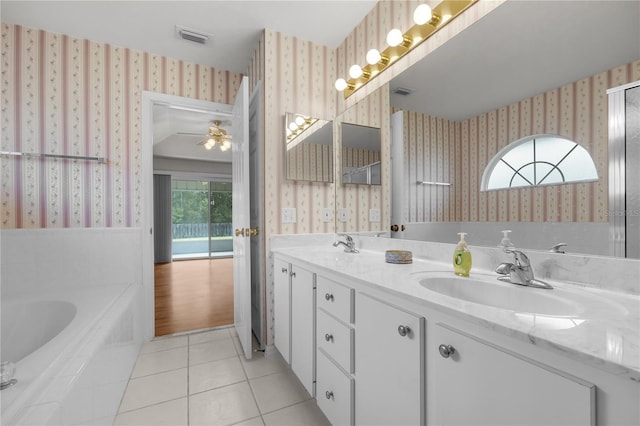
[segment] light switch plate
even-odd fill
[[[343,208],[339,209],[339,218],[340,222],[347,222],[348,218],[347,209]]]
[[[369,221],[373,223],[379,223],[381,219],[380,216],[380,209],[370,209],[369,212]]]
[[[296,209],[294,208],[283,208],[282,211],[282,220],[281,220],[283,224],[290,223],[296,223]]]
[[[331,222],[333,219],[333,217],[331,209],[327,208],[324,208],[322,212],[322,216],[323,222]]]

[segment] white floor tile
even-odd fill
[[[321,411],[314,400],[307,401],[272,412],[263,416],[265,424],[269,426],[330,426],[330,423]]]
[[[189,396],[189,421],[190,425],[229,425],[253,418],[259,416],[259,412],[254,399],[250,387],[246,381],[236,384]]]
[[[224,339],[216,340],[199,344],[189,345],[189,365],[191,366],[207,362],[233,357],[237,355],[231,338]]]
[[[230,330],[229,328],[222,328],[224,329],[219,329],[202,332],[189,335],[189,344],[193,345],[194,344],[204,343],[205,342],[214,340],[227,339],[231,337]]]
[[[156,352],[152,352],[139,355],[133,370],[131,377],[135,378],[158,373],[187,367],[188,357],[187,359],[188,347],[183,345],[182,347]]]
[[[235,357],[194,365],[189,368],[189,394],[193,394],[221,387],[247,380],[245,373],[239,358]]]
[[[183,346],[188,346],[188,336],[173,336],[175,337],[157,338],[149,342],[145,342],[142,346],[140,354],[143,354],[177,348]]]
[[[301,402],[310,398],[310,396],[292,372],[289,370],[284,372],[269,375],[250,380],[260,412],[264,414]]]
[[[279,353],[274,353],[273,355],[267,356],[262,352],[255,352],[251,360],[245,360],[244,355],[240,356],[248,378],[251,379],[288,370],[289,366]]]
[[[124,394],[120,408],[120,412],[124,412],[167,401],[180,398],[187,396],[187,368],[131,379]]]
[[[182,398],[174,400],[119,414],[114,421],[114,426],[123,426],[128,425],[132,426],[151,425],[175,426],[182,425],[187,425],[188,419],[188,405],[187,398]]]
[[[233,426],[264,426],[264,423],[261,417],[256,417],[245,421],[234,424]]]

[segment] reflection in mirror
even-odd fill
[[[332,121],[322,120],[301,114],[285,113],[285,178],[289,180],[297,180],[333,183],[333,128]]]
[[[596,181],[598,177],[595,165],[587,150],[575,142],[561,136],[549,135],[531,135],[511,143],[497,153],[487,166],[483,175],[481,191],[525,187],[529,187],[571,183]]]
[[[560,242],[567,242],[566,252],[609,255],[608,181],[601,178],[608,175],[608,140],[607,89],[637,80],[640,59],[640,2],[612,1],[522,1],[506,1],[390,82],[391,108],[403,115],[398,119],[399,143],[405,148],[401,179],[392,181],[392,197],[401,196],[402,201],[391,205],[401,213],[398,225],[406,224],[407,232],[393,236],[456,243],[456,232],[468,232],[471,245],[494,246],[500,241],[500,229],[513,229],[512,240],[520,248],[546,250]],[[556,134],[581,144],[593,159],[599,180],[594,182],[488,191],[480,191],[483,172],[493,157],[511,142],[532,134]],[[449,189],[415,183],[422,180],[454,183]],[[538,27],[530,22],[544,22],[544,32]],[[600,25],[605,15],[609,24]],[[411,92],[407,97],[398,92]]]
[[[358,184],[381,185],[381,137],[379,128],[370,127],[347,123],[341,123],[342,157],[342,182],[345,184]]]

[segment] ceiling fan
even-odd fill
[[[226,151],[231,148],[231,141],[232,137],[226,130],[221,127],[222,122],[219,120],[214,120],[209,128],[208,133],[206,133],[204,139],[197,143],[199,145],[203,145],[207,150],[211,150],[217,145],[221,151]],[[179,133],[177,134],[190,135],[196,135],[200,136],[203,134],[197,133]]]

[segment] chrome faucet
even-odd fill
[[[345,236],[346,242],[339,240],[334,242],[332,246],[337,247],[342,244],[345,248],[344,247],[344,252],[349,253],[359,253],[359,252],[355,247],[355,242],[351,236],[346,234],[340,234]]]
[[[514,255],[514,263],[501,263],[495,270],[499,275],[498,280],[509,282],[513,284],[538,288],[549,289],[553,289],[553,287],[547,283],[543,281],[535,279],[529,258],[521,251],[517,250],[512,247],[507,247],[503,250],[507,253],[510,253]]]

